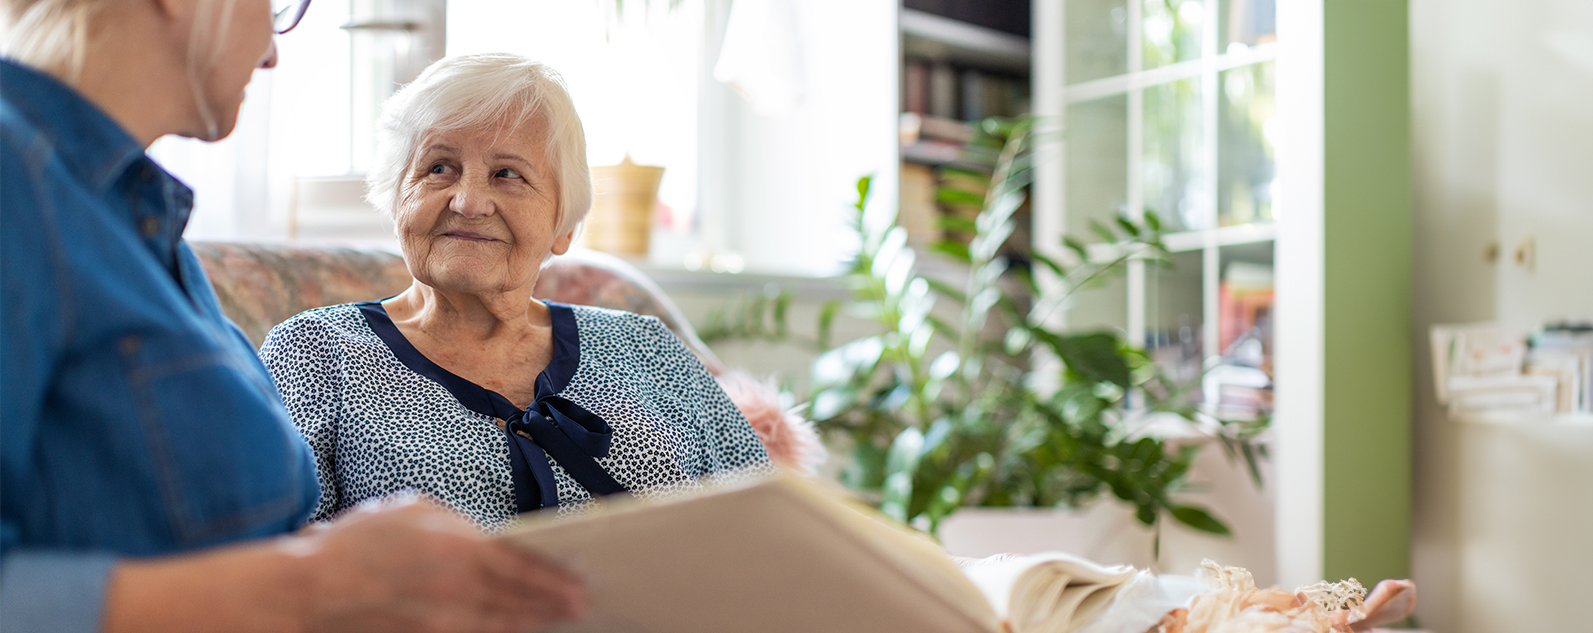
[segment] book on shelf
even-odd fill
[[[1558,410],[1562,412],[1593,413],[1593,324],[1576,324],[1562,323],[1550,325],[1531,339],[1527,357],[1527,372],[1556,377],[1559,385]]]
[[[924,115],[929,113],[929,81],[930,67],[928,63],[921,60],[909,60],[904,63],[903,74],[904,87],[902,104],[905,112]]]
[[[1448,405],[1452,413],[1495,412],[1538,414],[1567,413],[1593,413],[1593,326],[1560,324],[1547,327],[1529,340],[1520,333],[1493,323],[1434,325],[1430,330],[1436,395],[1439,402]]]
[[[1104,618],[1126,623],[1122,630],[1144,631],[1187,597],[1157,592],[1154,576],[1125,566],[1107,567],[1065,554],[1038,555],[957,567],[945,552],[924,537],[888,523],[813,482],[787,477],[774,478],[665,501],[610,500],[568,521],[531,517],[498,537],[568,566],[586,579],[590,607],[585,619],[555,628],[564,631],[647,631],[651,633],[827,632],[832,633],[892,631],[986,633],[1073,632]],[[1114,600],[1125,586],[1132,589],[1123,600]]]
[[[1267,328],[1274,303],[1274,269],[1269,265],[1235,260],[1226,266],[1219,287],[1219,350],[1226,354],[1241,337],[1259,327]],[[1266,342],[1267,352],[1270,352],[1270,332],[1266,332]]]
[[[916,249],[927,249],[943,238],[943,233],[940,227],[940,210],[936,202],[937,179],[933,167],[924,164],[905,162],[901,165],[899,178],[900,198],[899,224],[907,231],[907,245]]]
[[[957,102],[957,74],[955,69],[948,64],[941,63],[930,66],[928,89],[929,115],[946,118],[954,118],[958,115]]]
[[[980,121],[991,114],[987,114],[985,96],[985,76],[980,71],[973,69],[965,69],[960,73],[961,119],[965,121]]]
[[[1028,80],[1024,78],[972,68],[958,67],[942,62],[933,62],[919,58],[907,58],[903,64],[901,100],[903,112],[961,122],[975,122],[990,117],[1010,117],[1026,114],[1028,110]]]

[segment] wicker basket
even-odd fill
[[[623,255],[643,256],[648,253],[651,230],[654,222],[658,188],[664,171],[663,167],[636,165],[628,154],[619,165],[591,167],[596,194],[585,228],[587,245],[592,249]]]

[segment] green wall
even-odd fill
[[[1409,87],[1408,9],[1406,0],[1324,0],[1324,8],[1324,322],[1324,576],[1328,579],[1356,577],[1368,585],[1383,578],[1407,578],[1410,574],[1411,483],[1411,343],[1409,329],[1412,296],[1411,232],[1412,208]]]

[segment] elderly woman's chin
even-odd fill
[[[502,293],[519,287],[532,281],[532,276],[523,274],[523,267],[514,267],[502,250],[479,244],[452,244],[433,248],[412,267],[411,274],[418,281],[437,290],[481,295]]]

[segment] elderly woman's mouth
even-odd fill
[[[466,231],[449,231],[441,234],[441,237],[450,238],[473,242],[485,242],[502,241],[497,238],[484,234]]]

